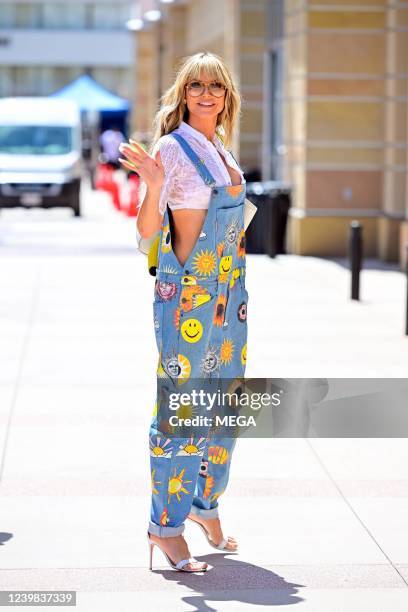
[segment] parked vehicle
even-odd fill
[[[72,208],[76,217],[80,215],[80,190],[83,167],[81,152],[81,121],[80,110],[75,102],[45,97],[17,97],[0,99],[0,208],[7,208],[19,206],[47,208],[65,206]]]

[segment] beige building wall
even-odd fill
[[[133,137],[139,140],[145,140],[147,139],[151,129],[152,118],[156,112],[159,87],[159,64],[156,50],[159,42],[159,35],[157,26],[147,30],[139,32],[136,39],[137,57],[134,66],[134,97],[132,101],[132,106],[133,110],[131,120],[131,126]]]
[[[286,3],[285,24],[289,115],[286,121],[288,148],[286,175],[296,185],[289,226],[290,249],[298,254],[332,255],[346,254],[350,220],[359,219],[364,228],[364,251],[366,255],[380,257],[385,260],[397,261],[400,256],[399,239],[403,219],[407,212],[407,135],[406,124],[407,114],[406,87],[407,31],[397,31],[408,13],[408,8],[397,9],[385,0],[346,1],[340,4],[331,0],[310,0],[308,4],[294,1]]]

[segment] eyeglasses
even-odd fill
[[[187,90],[193,97],[197,97],[201,95],[205,92],[207,86],[203,81],[194,80],[187,84]],[[210,93],[216,97],[221,97],[225,93],[226,87],[222,83],[215,81],[208,84],[208,89]]]

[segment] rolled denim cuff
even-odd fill
[[[161,526],[154,523],[153,524],[150,520],[148,530],[150,534],[155,535],[159,537],[173,537],[179,535],[183,533],[186,526],[183,524],[177,527],[173,527]]]
[[[209,509],[203,509],[198,507],[193,504],[190,509],[190,513],[205,518],[218,518],[219,514],[218,513],[218,507],[213,508]]]

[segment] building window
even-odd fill
[[[60,4],[50,3],[45,3],[43,6],[42,24],[44,28],[54,29],[84,29],[86,26],[86,6],[78,4],[71,4],[68,6]]]
[[[92,28],[97,29],[124,29],[127,20],[130,19],[131,5],[130,3],[114,3],[114,5],[106,4],[94,4],[92,8]]]
[[[1,11],[0,28],[11,28],[15,27],[16,19],[16,6],[10,3],[1,4]]]
[[[6,3],[0,5],[1,11],[0,28],[37,28],[41,26],[41,5],[37,4],[19,3]]]
[[[0,66],[0,97],[11,96],[13,91],[13,80],[12,69],[7,66]]]
[[[70,3],[64,4],[50,1],[34,3],[20,2],[14,2],[0,3],[0,29],[14,28],[75,29],[101,29],[105,30],[120,29],[125,29],[126,20],[130,19],[133,2],[117,2],[113,0],[111,4],[82,2],[83,3]]]
[[[0,67],[0,97],[19,96],[47,96],[55,92],[71,82],[83,73],[81,67],[34,66],[24,67],[20,66]]]

